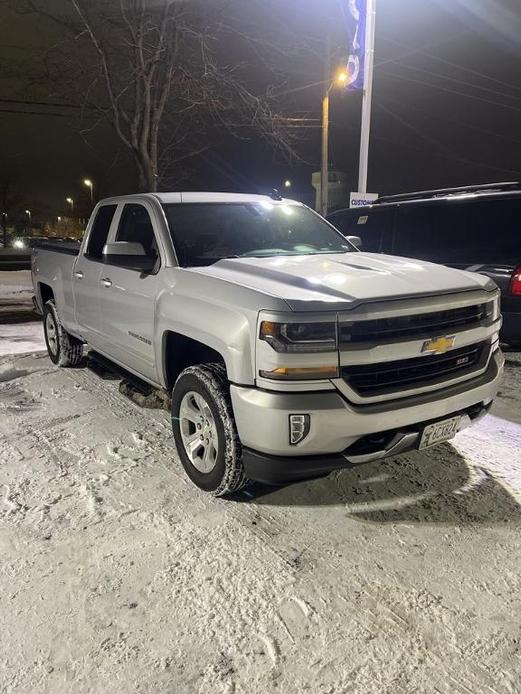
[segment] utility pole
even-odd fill
[[[329,177],[328,162],[329,124],[329,97],[331,85],[331,59],[330,36],[328,35],[326,41],[325,70],[324,68],[324,90],[322,102],[322,134],[321,157],[320,200],[320,214],[325,217],[328,211],[328,181]]]
[[[1,214],[3,233],[3,244],[4,248],[7,248],[7,220],[8,216],[6,212],[4,212]]]
[[[366,17],[364,75],[360,151],[358,192],[363,193],[367,193],[369,143],[371,119],[373,83],[375,33],[375,22],[376,0],[366,0]]]

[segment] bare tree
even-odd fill
[[[30,12],[51,20],[65,32],[64,37],[48,54],[46,60],[49,75],[54,85],[54,94],[80,105],[91,130],[102,120],[109,120],[136,165],[140,190],[155,191],[164,172],[209,148],[217,131],[231,133],[238,138],[247,138],[253,133],[266,138],[287,157],[296,156],[293,144],[296,134],[285,114],[279,111],[280,100],[274,98],[274,85],[282,81],[269,58],[275,47],[258,35],[253,38],[236,20],[240,13],[238,0],[218,2],[205,0],[66,0],[65,9],[59,12],[52,8],[58,4],[45,0],[27,0],[22,9],[17,1],[17,10]],[[298,44],[291,50],[303,50]]]

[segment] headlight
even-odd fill
[[[500,309],[500,295],[499,290],[493,302],[493,317],[494,321],[498,320],[499,319],[501,314]]]
[[[291,323],[277,323],[270,321],[261,321],[259,338],[269,343],[276,352],[296,352],[307,353],[332,351],[336,349],[337,343],[335,322]]]
[[[483,305],[485,312],[486,318],[490,319],[494,322],[500,318],[500,292],[496,291],[495,297],[490,301]]]
[[[23,241],[19,239],[16,239],[13,243],[13,247],[16,248],[25,248],[25,245]]]

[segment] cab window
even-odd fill
[[[136,243],[140,243],[143,247],[147,255],[153,255],[158,256],[158,248],[150,216],[146,208],[140,204],[129,203],[125,205],[120,219],[115,241],[123,241]]]
[[[110,228],[117,206],[118,205],[103,205],[98,210],[91,230],[85,255],[87,257],[96,260],[102,260],[103,249],[106,243]]]

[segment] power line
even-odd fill
[[[465,122],[458,119],[440,115],[417,107],[407,103],[407,108],[435,119],[458,125],[467,129],[473,130],[482,134],[512,143],[521,145],[521,139],[512,138],[478,126],[470,124],[466,120]],[[391,99],[390,102],[395,106],[399,106],[403,105],[402,102],[395,101]]]
[[[468,86],[474,89],[478,89],[489,93],[494,94],[519,101],[521,100],[521,96],[514,96],[501,91],[495,90],[453,77],[414,66],[405,64],[400,66],[402,67],[417,72],[429,75],[451,82]]]
[[[381,38],[403,49],[410,49],[415,53],[420,54],[431,59],[461,70],[470,73],[514,90],[521,91],[521,86],[511,84],[504,81],[481,72],[475,69],[466,67],[458,63],[426,52],[422,49],[414,49],[392,39],[385,37]],[[386,61],[384,62],[397,62],[408,56],[406,55],[399,58]],[[434,47],[434,45],[426,46],[424,48]]]
[[[436,48],[451,42],[468,34],[468,31],[460,31],[440,41],[432,42],[424,45],[423,48],[414,48],[411,46],[406,46],[384,36],[379,39],[388,41],[407,51],[406,53],[396,58],[383,60],[375,62],[375,67],[379,67],[389,63],[393,63],[417,54],[428,55],[423,52],[423,49]]]
[[[452,159],[461,163],[477,166],[500,172],[505,172],[517,175],[521,175],[521,171],[496,166],[454,155],[452,151],[442,143],[428,135],[424,131],[417,128],[408,121],[387,107],[380,103],[376,105],[389,115],[394,118],[404,126],[416,133],[420,137],[441,150]]]
[[[0,98],[0,103],[18,104],[23,105],[37,106],[56,107],[61,108],[82,109],[83,107],[79,105],[73,104],[58,103],[27,100],[8,99]]]
[[[519,113],[521,108],[516,107],[487,99],[486,98],[461,92],[448,87],[444,87],[401,75],[386,72],[382,73],[388,77],[421,85],[425,87],[428,87],[449,93],[454,94],[486,103],[507,109]]]
[[[40,116],[69,118],[69,120],[72,116],[68,114],[53,112],[30,111],[28,110],[4,109],[0,104],[0,113],[14,114],[21,115],[36,115]]]

